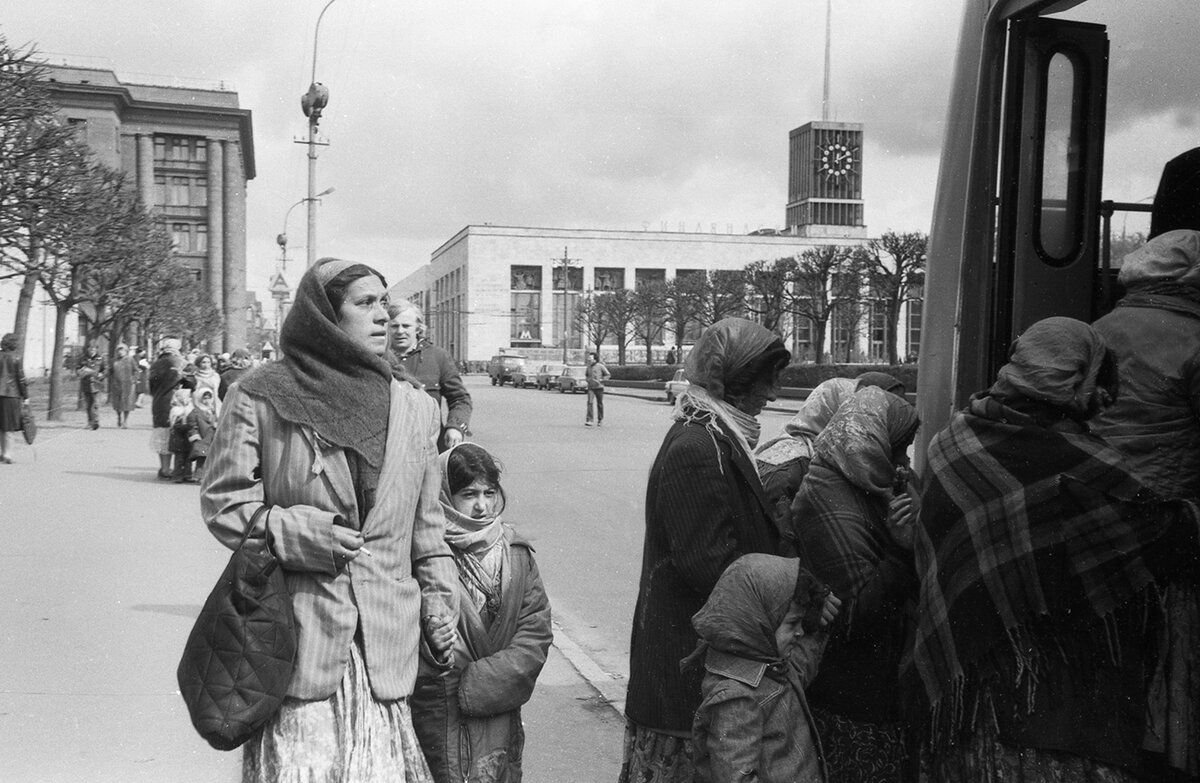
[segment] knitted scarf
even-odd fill
[[[333,446],[358,453],[370,472],[377,473],[382,467],[389,421],[392,372],[387,362],[352,340],[338,327],[338,318],[324,290],[325,284],[355,262],[324,258],[306,272],[297,289],[296,299],[283,325],[280,336],[281,361],[267,363],[243,376],[238,386],[248,394],[267,400],[282,419],[311,428]]]

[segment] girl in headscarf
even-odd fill
[[[1162,621],[1158,591],[1195,570],[1198,552],[1195,507],[1189,503],[1151,503],[1119,452],[1088,431],[1087,420],[1110,403],[1117,391],[1113,362],[1098,331],[1074,319],[1058,317],[1037,322],[1017,339],[992,388],[978,395],[931,441],[926,485],[914,543],[920,584],[913,641],[902,664],[902,682],[914,705],[914,727],[927,753],[922,770],[931,781],[1120,781],[1173,779],[1153,756],[1143,753],[1147,684],[1155,667],[1154,627]]]
[[[204,469],[214,436],[217,423],[216,396],[209,387],[203,387],[192,391],[192,408],[187,417],[187,427],[189,446],[189,457],[192,467],[192,480],[198,483],[203,477]]]
[[[551,610],[529,543],[500,519],[506,500],[500,481],[500,467],[489,452],[474,443],[461,443],[442,454],[441,504],[446,518],[446,538],[457,566],[460,613],[453,669],[443,672],[423,663],[413,699],[414,719],[421,745],[437,783],[521,783],[524,736],[520,709],[530,698],[552,641]]]
[[[219,398],[220,376],[214,366],[213,357],[209,354],[200,354],[194,359],[194,389],[207,388],[212,390],[217,411],[219,414]]]
[[[440,428],[439,413],[427,394],[395,380],[384,356],[387,346],[386,283],[371,267],[339,259],[321,259],[305,273],[280,335],[282,358],[247,374],[228,392],[201,486],[201,511],[212,532],[224,545],[236,547],[256,509],[267,506],[247,544],[269,547],[284,570],[297,622],[299,651],[283,708],[244,746],[243,779],[247,783],[432,780],[412,725],[409,699],[415,683],[421,639],[448,669],[457,618],[456,576],[438,496],[440,485],[436,446]]]
[[[1200,230],[1170,230],[1125,257],[1118,279],[1127,292],[1113,311],[1093,324],[1116,358],[1121,391],[1116,400],[1091,421],[1092,430],[1125,455],[1130,470],[1164,499],[1200,497]],[[1151,698],[1147,748],[1165,754],[1170,767],[1200,778],[1200,682],[1189,674],[1200,665],[1200,591],[1190,582],[1176,582],[1169,587],[1163,598],[1169,620],[1158,643],[1167,653],[1160,657]],[[1200,158],[1200,147],[1188,153],[1194,169]],[[1192,182],[1192,193],[1200,193],[1200,178]],[[1192,219],[1200,219],[1200,213],[1192,209]]]
[[[703,697],[693,728],[696,757],[696,780],[702,783],[724,783],[737,780],[788,783],[825,781],[824,763],[804,691],[815,671],[825,636],[817,632],[836,617],[840,602],[794,559],[748,553],[734,562],[721,576],[703,608],[693,618],[692,625],[703,642],[684,664],[704,666]]]
[[[739,556],[753,552],[783,555],[786,545],[774,521],[754,465],[753,449],[760,435],[756,415],[777,395],[779,374],[791,358],[779,337],[760,325],[742,318],[727,318],[707,328],[687,357],[686,374],[692,384],[678,399],[674,419],[649,474],[646,505],[646,528],[641,575],[631,637],[630,680],[626,705],[627,722],[621,782],[692,781],[691,742],[692,719],[700,701],[700,672],[680,672],[679,662],[696,648],[698,640],[689,620],[701,608],[723,570]]]
[[[904,606],[916,588],[911,556],[902,531],[891,517],[907,503],[907,486],[897,480],[899,468],[907,465],[906,451],[916,433],[918,418],[912,404],[875,386],[860,389],[838,409],[814,444],[815,455],[792,507],[792,522],[802,563],[838,595],[845,606],[808,694],[824,747],[831,781],[898,781],[904,773],[906,755],[896,692],[896,674],[905,634]]]

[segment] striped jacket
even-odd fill
[[[411,695],[417,671],[421,618],[432,614],[457,618],[456,571],[444,536],[444,519],[438,499],[441,478],[436,459],[441,417],[432,400],[424,392],[392,381],[387,447],[375,504],[365,520],[360,519],[346,454],[310,429],[279,418],[269,403],[232,388],[226,397],[208,459],[201,494],[202,514],[212,533],[228,547],[236,547],[255,509],[265,502],[272,506],[263,531],[254,531],[252,538],[266,536],[285,570],[299,629],[298,664],[287,695],[302,699],[323,699],[333,694],[342,679],[356,630],[360,627],[371,689],[377,699],[399,699]],[[338,569],[332,551],[334,519],[340,514],[352,527],[363,531],[366,550],[349,564]]]

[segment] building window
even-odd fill
[[[541,322],[541,294],[534,292],[513,292],[511,296],[511,328],[510,337],[512,347],[531,346],[537,346],[541,344],[540,326]]]
[[[816,359],[815,340],[815,326],[809,318],[793,313],[794,330],[793,349],[794,361],[811,362]],[[802,308],[807,311],[811,305]]]
[[[191,235],[190,226],[185,223],[173,223],[171,226],[171,237],[173,246],[176,252],[183,253],[187,253],[191,252]]]
[[[665,284],[665,269],[644,269],[640,268],[635,270],[635,288],[640,288],[643,286],[651,284]]]
[[[163,136],[154,136],[154,159],[157,161],[165,161],[167,156],[167,139]]]
[[[886,343],[886,321],[887,315],[885,302],[880,299],[873,299],[870,305],[869,321],[870,339],[870,360],[875,361],[885,361],[889,355]]]
[[[569,339],[568,348],[582,348],[582,337],[580,328],[576,325],[577,315],[581,298],[580,294],[572,292],[565,294],[568,298],[564,304],[564,293],[556,292],[553,299],[553,345],[562,347],[564,335],[569,329]]]
[[[581,267],[567,267],[567,276],[568,290],[573,291],[583,291],[583,271]],[[563,290],[563,265],[553,266],[552,273],[553,286],[554,290]]]
[[[542,287],[542,268],[538,266],[515,266],[510,267],[511,275],[511,291],[540,291]]]
[[[200,162],[206,162],[208,158],[208,147],[206,139],[195,139],[193,160]]]
[[[923,311],[923,300],[924,288],[923,277],[921,281],[909,286],[907,293],[906,344],[906,355],[905,360],[909,362],[914,361],[919,357],[921,334],[921,326]]]
[[[194,252],[205,253],[208,251],[208,226],[204,224],[200,224],[195,227],[195,232],[193,248]]]
[[[190,158],[188,139],[181,137],[170,137],[170,159],[176,161],[186,161]]]
[[[174,206],[189,206],[189,180],[185,177],[172,177],[170,190],[168,196],[168,204]]]
[[[155,176],[154,181],[153,200],[155,206],[163,206],[167,203],[166,198],[166,176]]]
[[[208,203],[208,182],[207,178],[196,178],[193,182],[191,190],[190,199],[191,206],[202,207],[206,207]]]
[[[605,292],[619,290],[625,288],[624,279],[625,270],[622,268],[596,268],[594,271],[594,290],[598,292]]]

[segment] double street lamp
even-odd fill
[[[317,48],[320,24],[324,14],[335,0],[329,0],[319,14],[314,31],[312,70],[310,85],[307,92],[301,97],[301,105],[303,113],[308,119],[308,138],[303,143],[307,144],[308,170],[308,196],[303,200],[308,202],[307,229],[307,266],[311,267],[316,261],[316,205],[320,195],[315,193],[316,183],[316,147],[327,146],[328,142],[317,141],[317,129],[321,115],[329,100],[329,90],[323,84],[316,82]]]

